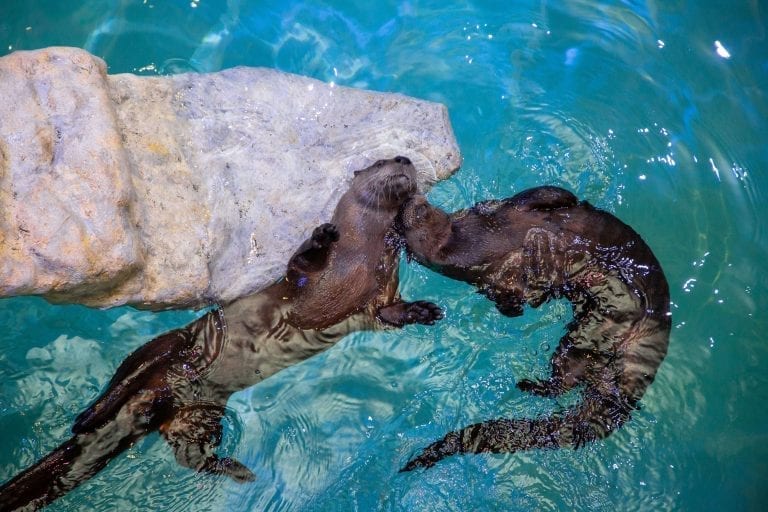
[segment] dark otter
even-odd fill
[[[474,284],[507,316],[521,316],[525,303],[535,308],[551,298],[566,297],[572,304],[574,316],[551,359],[551,378],[540,382],[521,380],[518,388],[538,395],[555,396],[582,385],[582,402],[562,413],[537,419],[496,419],[475,424],[444,436],[406,464],[402,471],[431,466],[446,456],[461,453],[508,453],[535,448],[578,447],[594,440],[604,438],[628,421],[666,354],[671,321],[668,285],[658,260],[636,232],[614,216],[577,199],[571,192],[555,187],[534,188],[504,200],[482,202],[469,209],[448,214],[429,204],[423,196],[416,196],[403,206],[400,220],[409,252],[417,261],[447,276]]]
[[[438,307],[428,302],[402,302],[398,294],[398,266],[400,246],[391,228],[401,203],[415,192],[415,171],[408,158],[398,157],[357,172],[348,191],[342,196],[330,223],[319,226],[290,259],[285,278],[262,291],[208,313],[186,327],[163,334],[136,350],[120,365],[104,393],[77,418],[72,428],[74,436],[47,456],[0,487],[0,511],[43,507],[89,478],[138,439],[156,429],[171,446],[179,463],[195,470],[227,475],[240,483],[255,478],[241,462],[215,454],[222,432],[221,420],[228,397],[234,392],[251,386],[286,367],[325,350],[351,331],[417,323],[432,324],[443,315]]]

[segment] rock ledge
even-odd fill
[[[74,302],[102,308],[128,304],[144,309],[193,308],[231,300],[266,286],[282,274],[288,257],[316,224],[328,220],[353,171],[382,158],[405,155],[415,163],[423,187],[448,176],[460,166],[460,155],[444,105],[401,96],[347,88],[269,69],[240,67],[214,73],[151,77],[106,74],[105,62],[81,49],[53,47],[29,52],[18,52],[0,58],[0,225],[0,296],[41,295],[54,302]]]

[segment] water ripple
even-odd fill
[[[52,506],[52,510],[100,509],[215,510],[663,510],[712,508],[759,509],[765,442],[764,390],[768,384],[768,345],[758,342],[766,330],[768,233],[762,209],[767,193],[765,135],[768,116],[765,15],[754,2],[726,9],[709,1],[670,5],[660,2],[496,2],[485,0],[369,4],[329,1],[127,2],[120,0],[86,0],[50,6],[50,17],[16,2],[0,8],[0,47],[8,51],[57,44],[83,46],[108,60],[111,72],[172,73],[220,69],[236,65],[265,65],[342,84],[403,93],[446,103],[465,158],[463,170],[430,191],[430,200],[450,211],[542,184],[563,185],[634,226],[659,256],[672,288],[674,329],[669,354],[630,423],[609,438],[578,451],[550,451],[501,456],[454,456],[426,472],[401,474],[397,470],[419,449],[462,424],[500,415],[529,417],[563,408],[573,396],[556,401],[525,396],[513,386],[518,378],[546,375],[549,358],[571,313],[566,303],[553,303],[516,319],[503,318],[469,286],[446,279],[412,263],[403,263],[402,296],[434,300],[447,310],[446,320],[432,328],[412,326],[401,331],[350,336],[329,352],[233,396],[229,404],[220,453],[237,457],[257,474],[257,482],[243,485],[179,468],[166,444],[155,435],[143,440],[87,484]],[[8,477],[66,438],[72,418],[100,391],[125,355],[158,332],[186,323],[193,313],[172,318],[124,309],[108,311],[55,307],[34,299],[0,300],[0,427],[0,480]]]

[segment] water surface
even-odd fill
[[[653,249],[665,269],[672,290],[673,328],[669,353],[633,420],[614,436],[578,451],[545,451],[511,455],[453,457],[425,472],[397,473],[410,456],[451,429],[498,415],[528,416],[556,411],[574,398],[538,399],[515,390],[516,379],[547,374],[547,361],[570,316],[567,303],[553,303],[515,319],[503,318],[468,286],[445,279],[412,263],[403,263],[403,296],[435,300],[448,311],[446,320],[434,328],[410,327],[401,332],[352,335],[328,352],[232,397],[221,452],[234,454],[257,474],[258,481],[244,486],[177,467],[169,449],[155,434],[140,442],[86,484],[51,506],[51,510],[437,510],[764,510],[768,502],[768,407],[767,234],[764,207],[768,190],[768,73],[767,8],[760,2],[547,1],[361,2],[94,0],[60,2],[35,0],[0,4],[0,54],[58,44],[82,47],[107,60],[111,73],[157,74],[217,70],[239,65],[271,67],[345,85],[400,93],[446,103],[465,160],[462,170],[430,191],[429,198],[449,211],[546,183],[565,187],[635,227]],[[152,336],[188,322],[196,312],[146,313],[124,308],[101,312],[77,306],[52,306],[35,297],[0,300],[0,480],[6,480],[63,441],[76,414],[100,393],[121,359]]]

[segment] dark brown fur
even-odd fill
[[[446,456],[459,453],[506,453],[535,448],[574,447],[608,436],[627,421],[655,375],[666,354],[671,321],[668,284],[658,261],[638,234],[615,217],[579,200],[569,192],[555,187],[533,188],[506,200],[484,202],[450,215],[429,204],[423,196],[416,196],[403,206],[401,222],[409,251],[416,260],[447,276],[474,284],[507,316],[522,315],[524,305],[537,307],[551,298],[565,297],[572,303],[574,316],[551,359],[551,378],[541,381],[520,380],[517,387],[537,395],[556,396],[579,385],[582,390],[582,402],[558,415],[535,419],[499,419],[482,422],[451,433],[431,445],[405,466],[404,470],[431,466]]]
[[[357,172],[348,191],[341,198],[330,224],[320,225],[291,258],[285,278],[262,291],[209,313],[187,326],[159,336],[135,351],[121,364],[104,393],[76,419],[72,429],[74,436],[33,466],[0,487],[0,507],[2,511],[39,508],[61,496],[101,470],[114,457],[150,431],[158,430],[174,451],[178,462],[195,470],[227,475],[240,482],[254,479],[253,473],[238,461],[214,453],[221,436],[221,419],[229,395],[328,348],[351,331],[417,323],[430,324],[443,315],[436,305],[426,302],[401,302],[398,292],[399,245],[391,228],[401,203],[415,192],[415,171],[409,160],[399,156]]]

